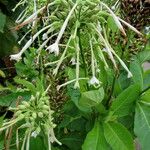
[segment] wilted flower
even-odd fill
[[[18,61],[21,60],[22,56],[21,58],[21,53],[17,53],[19,54],[10,55],[10,60],[14,60]]]
[[[59,54],[59,47],[57,42],[53,43],[52,45],[48,46],[46,50],[49,50],[50,53],[53,53],[54,52],[57,57]]]
[[[99,85],[100,83],[100,81],[94,76],[90,79],[89,84],[92,85]]]

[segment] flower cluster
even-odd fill
[[[49,101],[49,97],[45,95],[45,93],[42,94],[38,92],[37,91],[36,96],[34,96],[32,95],[30,100],[27,102],[28,101],[24,101],[16,108],[15,108],[14,119],[8,122],[5,122],[1,128],[0,127],[0,131],[6,129],[16,123],[22,120],[23,123],[18,129],[24,126],[26,129],[24,140],[24,142],[28,143],[27,142],[27,136],[29,140],[31,136],[32,137],[36,138],[40,133],[42,128],[42,130],[46,133],[44,134],[47,135],[48,139],[49,150],[50,150],[51,145],[50,144],[54,142],[56,142],[61,145],[61,144],[56,138],[53,129],[54,129],[56,125],[53,122],[53,118],[52,116],[53,112],[50,108]],[[24,149],[24,144],[22,144],[22,149]],[[17,136],[16,138],[17,140],[15,141],[19,141]],[[18,145],[19,142],[15,143]],[[27,145],[28,145],[29,148],[29,142]],[[14,108],[12,109],[13,111],[14,109]]]

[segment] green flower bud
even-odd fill
[[[41,112],[39,112],[38,115],[41,119],[43,117],[43,113]]]
[[[27,107],[30,107],[30,104],[28,102],[24,101],[21,103]]]
[[[15,116],[19,116],[22,112],[23,111],[19,110],[15,113]]]
[[[20,105],[19,104],[18,109],[26,109],[26,106],[24,105]]]
[[[32,117],[29,118],[32,123],[35,119]]]
[[[49,110],[49,106],[45,105],[43,105],[43,109]]]
[[[20,119],[23,119],[25,117],[24,114],[22,114],[18,115],[19,120]]]
[[[46,110],[42,110],[42,113],[46,115],[50,114],[48,113],[50,112]]]
[[[35,120],[37,118],[37,114],[34,112],[33,111],[32,116]]]
[[[33,101],[35,100],[35,98],[32,94],[30,100]]]

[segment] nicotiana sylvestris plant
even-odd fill
[[[132,78],[132,74],[124,62],[113,48],[110,43],[106,30],[107,20],[105,20],[105,17],[112,17],[116,27],[119,29],[123,36],[126,36],[126,33],[122,25],[123,24],[127,26],[138,34],[141,35],[139,31],[117,16],[106,4],[101,1],[97,0],[56,0],[46,4],[43,2],[41,8],[36,1],[21,0],[18,4],[14,9],[14,10],[23,5],[26,7],[19,16],[16,21],[22,25],[28,24],[28,30],[27,34],[23,36],[19,42],[20,44],[26,36],[33,30],[37,31],[25,44],[22,48],[19,53],[11,55],[9,59],[18,61],[22,59],[24,53],[35,41],[39,40],[39,47],[37,51],[37,64],[39,64],[39,58],[42,50],[44,49],[50,53],[49,55],[54,55],[58,60],[44,64],[44,66],[52,65],[53,71],[52,71],[54,76],[57,76],[61,65],[66,63],[66,58],[70,59],[70,62],[74,65],[76,69],[75,78],[59,85],[56,86],[57,90],[69,84],[74,83],[74,88],[76,89],[80,88],[80,80],[86,80],[88,85],[97,88],[101,86],[101,82],[98,78],[100,70],[99,65],[99,61],[102,61],[105,65],[106,68],[109,68],[108,59],[111,61],[114,68],[116,71],[118,68],[117,63],[119,62],[124,69],[127,73],[128,78]],[[52,116],[53,112],[50,108],[49,99],[47,92],[39,93],[38,92],[27,102],[23,101],[17,108],[13,108],[15,111],[14,115],[14,119],[4,122],[0,130],[1,131],[8,128],[13,125],[20,121],[24,121],[23,125],[19,127],[16,133],[17,139],[17,147],[18,145],[18,130],[22,128],[26,128],[25,134],[22,146],[22,149],[26,148],[28,150],[31,136],[36,137],[41,131],[41,126],[47,136],[49,150],[51,149],[51,143],[56,142],[61,145],[61,143],[56,139],[53,128],[55,127]],[[89,67],[85,72],[85,76],[80,78],[81,65],[84,64],[84,68]],[[39,21],[39,15],[41,16],[43,24],[41,27],[38,23]],[[81,39],[86,37],[85,41],[89,41],[81,46]],[[30,9],[30,4],[31,2],[34,9]]]

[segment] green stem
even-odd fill
[[[141,92],[140,95],[142,95],[142,94],[150,89],[150,86],[149,86]]]

